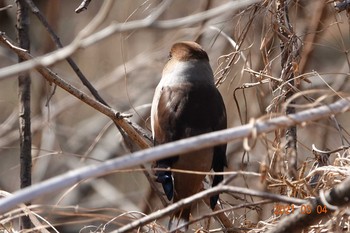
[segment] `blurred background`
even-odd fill
[[[150,104],[172,43],[185,40],[197,40],[208,53],[216,78],[221,78],[219,89],[224,98],[227,109],[229,128],[249,123],[251,118],[270,117],[285,112],[277,99],[281,90],[269,78],[279,79],[281,75],[281,58],[280,40],[275,13],[275,1],[262,1],[254,5],[234,11],[228,11],[214,18],[195,24],[164,30],[148,28],[115,34],[87,48],[77,51],[72,57],[81,70],[108,104],[118,111],[134,115],[130,120],[149,130]],[[59,88],[49,84],[37,72],[31,71],[32,84],[33,184],[74,169],[124,155],[128,152],[117,129],[108,118]],[[307,91],[296,99],[297,111],[316,106],[311,104],[308,100],[326,96],[320,103],[330,103],[348,94],[350,59],[349,17],[345,12],[337,12],[331,1],[317,1],[295,0],[289,2],[289,19],[300,47],[295,73],[299,91]],[[142,172],[137,168],[126,171],[120,171],[80,183],[61,192],[39,197],[33,201],[34,209],[61,232],[99,232],[111,230],[145,214],[161,209],[162,205]],[[13,192],[19,189],[19,153],[17,77],[0,78],[0,190]],[[264,165],[275,179],[283,179],[285,169],[283,163],[285,141],[282,130],[250,140],[251,151],[244,150],[241,141],[230,141],[227,154],[229,165],[227,171],[249,171],[259,173]],[[307,174],[315,161],[312,144],[322,150],[330,150],[349,145],[348,139],[349,113],[298,127],[298,168],[304,168]],[[87,10],[77,15],[74,11],[82,1],[76,0],[33,1],[45,16],[61,40],[63,45],[68,45],[98,12],[103,1],[92,1]],[[117,0],[114,4],[100,30],[115,22],[121,23],[144,19],[153,12],[161,1],[155,0]],[[259,227],[259,221],[269,219],[273,214],[273,203],[256,207],[250,206],[227,212],[235,227],[248,230]],[[206,11],[229,2],[224,0],[205,0],[197,1],[175,0],[158,20],[171,20]],[[31,55],[38,56],[56,50],[46,30],[34,15],[30,13]],[[0,30],[13,40],[16,41],[16,6],[14,1],[0,0],[0,8],[12,4],[11,8],[0,12]],[[266,181],[254,176],[240,176],[229,183],[238,186],[286,194],[285,190],[277,185],[271,189],[271,180]],[[59,76],[84,92],[90,94],[67,63],[63,60],[50,67]],[[222,198],[225,206],[233,206],[244,203],[254,203],[259,199],[237,195],[223,194]],[[17,63],[17,55],[5,48],[0,46],[0,69]],[[203,203],[193,210],[194,217],[210,212]],[[153,230],[162,232],[167,219],[163,218],[153,225]],[[328,162],[332,164],[339,154],[332,154]],[[199,229],[203,223],[199,222],[192,228]],[[271,165],[273,159],[277,164]],[[250,83],[251,87],[243,86]]]

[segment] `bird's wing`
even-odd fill
[[[212,163],[212,167],[215,172],[222,172],[224,171],[224,167],[227,167],[227,163],[226,152],[227,144],[222,144],[224,145],[219,145],[214,147],[214,154]],[[217,89],[216,92],[217,90],[216,99],[217,99],[216,112],[215,116],[217,116],[217,120],[215,125],[214,131],[219,130],[226,129],[227,127],[227,116],[225,107],[224,102],[221,95]],[[213,179],[212,187],[213,185],[213,187],[220,183],[223,179],[223,175],[215,175]],[[212,209],[214,209],[219,197],[218,193],[217,195],[213,195],[210,199],[210,204]]]
[[[226,128],[226,110],[221,96],[217,89],[206,85],[179,84],[175,86],[166,86],[162,88],[157,108],[155,119],[155,124],[157,125],[154,129],[156,144],[161,144],[193,136]],[[222,149],[216,153],[221,154]]]
[[[179,84],[175,86],[166,86],[161,89],[157,109],[154,117],[154,128],[155,144],[161,144],[209,132],[226,128],[226,110],[221,96],[217,89],[206,85]],[[209,162],[214,171],[223,171],[224,166],[226,166],[226,145],[214,146],[214,156],[212,161],[199,161],[202,162]],[[177,161],[178,156],[173,157],[157,161],[157,167],[171,167]],[[214,177],[213,186],[222,181],[222,174]],[[168,182],[165,188],[163,182],[163,188],[171,192],[172,188]],[[168,177],[166,173],[160,175],[165,177]]]

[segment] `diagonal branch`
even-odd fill
[[[202,148],[206,148],[225,143],[229,141],[240,139],[247,138],[253,135],[257,135],[270,132],[279,128],[285,128],[294,125],[305,125],[306,123],[348,111],[350,108],[350,96],[331,104],[310,109],[286,116],[282,116],[264,121],[256,121],[255,124],[248,124],[237,127],[205,134],[198,136],[189,138],[147,149],[106,161],[98,165],[93,165],[80,168],[55,177],[34,185],[28,188],[15,192],[13,196],[0,199],[0,214],[14,208],[20,203],[26,202],[45,194],[57,191],[70,186],[87,179],[101,176],[119,169],[128,168],[149,162],[169,157],[178,154],[184,154]],[[97,106],[101,107],[106,115],[113,117],[113,110],[97,102]],[[91,98],[82,93],[87,98]]]
[[[142,226],[155,220],[163,217],[177,210],[182,207],[194,202],[202,199],[209,196],[224,192],[227,193],[237,193],[241,194],[248,195],[270,199],[274,201],[281,202],[299,204],[303,204],[307,201],[300,199],[294,198],[276,194],[272,194],[267,192],[252,190],[252,189],[230,186],[224,185],[220,185],[207,190],[205,190],[198,193],[187,198],[182,199],[179,201],[161,210],[152,213],[146,216],[136,220],[122,227],[117,230],[110,232],[113,233],[123,233],[128,232]],[[184,226],[179,226],[180,228]]]
[[[78,77],[83,84],[90,92],[96,100],[109,107],[110,107],[104,99],[100,96],[98,92],[90,82],[85,76],[71,57],[67,56],[66,60]],[[40,22],[41,22],[48,32],[52,40],[55,44],[57,48],[63,48],[63,46],[59,38],[49,24],[44,16],[37,7],[32,0],[25,0],[26,3],[33,13],[34,14],[36,15]],[[130,150],[132,147],[132,142],[128,136],[118,124],[115,124],[123,138],[125,143]],[[104,20],[102,19],[99,21],[101,22]],[[105,15],[108,12],[104,12]]]
[[[311,225],[320,219],[324,217],[328,216],[342,206],[349,205],[350,199],[350,177],[349,177],[343,181],[343,182],[331,189],[323,193],[322,189],[320,195],[321,196],[309,201],[306,205],[310,207],[310,214],[303,214],[300,209],[297,210],[292,214],[288,216],[283,219],[274,227],[267,232],[272,233],[295,232],[300,232],[304,228]],[[323,211],[317,210],[320,206],[325,209],[321,210]]]
[[[49,82],[57,85],[71,94],[84,102],[102,113],[108,116],[115,124],[119,131],[122,135],[128,147],[128,148],[132,148],[132,142],[139,146],[142,149],[149,148],[152,144],[146,140],[142,137],[140,133],[141,131],[134,127],[136,125],[128,121],[117,112],[111,108],[103,101],[103,103],[96,101],[78,89],[68,83],[62,79],[48,68],[39,66],[35,69]],[[28,52],[13,45],[9,40],[9,39],[2,35],[0,35],[0,43],[4,44],[9,48],[16,52],[19,57],[24,60],[34,59]],[[163,196],[159,193],[155,183],[151,176],[146,169],[144,169],[144,174],[149,182],[152,188],[155,192],[161,201],[164,206],[167,204]],[[140,164],[141,168],[145,168],[142,164]]]
[[[32,0],[25,0],[26,3],[30,8],[33,14],[36,15],[40,22],[41,22],[48,32],[52,40],[55,44],[57,48],[63,48],[63,46],[59,38],[54,31],[44,16]],[[77,65],[72,58],[68,56],[66,60],[71,67],[77,75],[83,84],[84,84],[94,97],[95,99],[104,104],[108,106],[108,105],[99,94],[98,92],[88,80],[81,71]]]
[[[156,16],[160,16],[161,10],[163,11],[167,9],[171,2],[170,0],[165,0],[154,13],[144,19],[123,23],[114,23],[96,33],[89,35],[92,31],[91,28],[95,29],[97,27],[93,24],[80,32],[72,43],[63,48],[48,54],[38,57],[37,59],[24,62],[20,65],[14,65],[0,69],[0,78],[4,78],[36,67],[37,66],[49,66],[70,56],[78,50],[84,48],[101,41],[116,33],[129,31],[146,28],[167,29],[167,30],[176,28],[187,25],[192,25],[200,22],[206,19],[209,19],[221,15],[226,12],[230,12],[258,2],[261,0],[240,0],[232,1],[207,11],[180,18],[168,20],[157,20]]]
[[[42,66],[40,66],[35,69],[49,82],[57,85],[69,93],[81,100],[85,103],[112,119],[117,125],[121,127],[140,148],[149,148],[149,143],[138,134],[138,133],[126,120],[121,117],[119,117],[119,113],[107,106],[95,100],[86,94],[65,81],[49,69]],[[29,60],[34,59],[27,51],[16,47],[4,35],[0,35],[0,43],[1,43],[15,52],[18,56],[24,60]]]
[[[81,12],[87,10],[88,7],[91,1],[92,0],[83,0],[82,2],[75,11],[76,13],[80,13]]]

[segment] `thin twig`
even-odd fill
[[[317,33],[317,32],[320,28],[322,24],[322,19],[326,14],[326,1],[328,0],[322,0],[317,2],[315,9],[313,12],[313,14],[310,25],[307,29],[305,37],[303,41],[304,44],[303,49],[300,56],[301,58],[300,63],[298,69],[298,71],[301,75],[305,73],[305,69],[312,59],[310,59],[310,56],[314,48],[314,46],[318,39],[318,37],[316,37]]]
[[[37,217],[43,219],[42,217],[38,215],[24,204],[20,204],[20,209],[24,214],[30,218],[30,220],[37,229],[41,229],[39,231],[42,233],[49,233],[49,232],[38,219]],[[4,197],[11,196],[12,194],[2,190],[0,192],[0,197]],[[57,230],[52,226],[55,231],[57,232]]]
[[[4,11],[13,7],[13,5],[7,5],[7,6],[0,8],[0,12],[3,11]]]
[[[299,50],[296,36],[289,20],[288,6],[288,2],[285,0],[276,0],[276,19],[278,23],[278,33],[280,39],[281,57],[281,65],[282,69],[281,74],[281,80],[282,80],[288,83],[288,85],[285,85],[283,89],[284,93],[284,101],[288,100],[294,93],[293,89],[295,84],[294,78],[295,70],[293,70],[293,64],[298,64],[299,60]],[[288,164],[287,170],[289,178],[292,180],[297,178],[297,128],[294,126],[286,129],[285,136],[286,140],[285,153],[287,158]],[[285,115],[294,114],[296,110],[293,104],[295,104],[294,99],[286,108]]]
[[[88,47],[107,38],[112,35],[119,32],[123,32],[146,28],[165,29],[169,30],[172,29],[187,25],[192,25],[200,22],[203,20],[215,17],[225,12],[232,11],[252,4],[261,1],[259,0],[236,0],[222,5],[204,12],[197,13],[186,17],[169,20],[158,20],[155,18],[150,16],[140,20],[137,20],[124,23],[114,23],[96,33],[89,35],[84,28],[72,43],[54,52],[38,57],[34,60],[24,62],[20,65],[13,65],[0,69],[0,79],[11,76],[16,74],[36,67],[37,66],[49,66],[70,56],[78,50],[84,48]],[[165,10],[169,3],[169,0],[163,3],[159,9]],[[87,32],[91,33],[91,30],[89,26]],[[153,15],[159,15],[157,12]],[[95,25],[92,29],[96,29]]]
[[[77,13],[79,13],[83,11],[87,10],[88,7],[91,1],[92,0],[83,0],[81,4],[79,6],[75,11]]]
[[[260,197],[271,200],[279,202],[291,203],[300,205],[306,203],[306,201],[300,199],[283,196],[284,195],[273,194],[266,192],[258,191],[246,188],[237,187],[231,186],[224,186],[220,185],[207,190],[205,190],[189,197],[181,200],[165,208],[152,213],[146,216],[136,220],[122,227],[117,230],[110,232],[113,233],[119,233],[130,232],[130,231],[153,221],[157,219],[161,218],[175,211],[184,206],[204,198],[208,196],[213,195],[219,193],[235,193],[254,196]]]
[[[262,207],[260,206],[263,204],[268,204],[274,202],[271,200],[261,200],[263,201],[259,201],[252,203],[244,203],[232,206],[222,209],[217,206],[219,205],[216,206],[212,213],[206,214],[189,221],[188,225],[199,221],[206,218],[215,217],[217,217],[221,220],[219,221],[226,220],[224,223],[222,222],[223,227],[222,231],[225,232],[229,233],[242,232],[240,228],[234,226],[234,223],[227,217],[225,213],[229,211],[231,211],[243,208],[254,208],[254,206]],[[179,226],[175,229],[180,229],[185,226],[181,225],[183,226]],[[204,198],[205,202],[209,198]],[[209,207],[209,202],[208,205]]]
[[[57,48],[63,48],[63,46],[59,38],[54,31],[44,16],[37,7],[32,0],[25,0],[27,4],[30,8],[34,15],[36,15],[40,22],[41,22],[48,32],[52,40],[55,44]],[[81,81],[88,89],[94,97],[97,100],[102,103],[108,106],[108,105],[99,94],[98,92],[85,76],[71,57],[67,57],[66,59],[69,64],[73,70],[77,75]]]
[[[80,31],[71,44],[59,50],[45,55],[38,59],[33,60],[24,62],[21,64],[23,68],[25,67],[28,69],[23,69],[21,72],[34,68],[41,65],[44,66],[48,66],[53,64],[58,61],[60,61],[71,55],[76,51],[77,51],[83,38],[87,37],[91,34],[97,29],[107,16],[108,12],[109,12],[114,1],[112,0],[106,0],[103,4],[99,11],[96,15],[87,26]],[[41,63],[38,61],[42,59]],[[13,68],[7,67],[11,70]],[[57,56],[53,56],[54,53]]]

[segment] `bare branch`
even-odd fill
[[[109,117],[113,120],[115,124],[122,136],[129,149],[132,148],[132,142],[136,143],[141,149],[149,148],[151,144],[147,142],[144,138],[140,136],[139,132],[135,130],[135,124],[128,121],[122,117],[119,117],[121,114],[111,109],[109,105],[100,97],[95,89],[88,80],[83,76],[81,80],[90,86],[89,90],[94,94],[95,93],[94,97],[99,101],[99,103],[95,101],[88,96],[83,93],[78,89],[69,84],[59,77],[54,73],[50,70],[44,67],[37,67],[38,72],[51,83],[54,83],[70,93],[81,100],[86,103],[90,103],[89,105],[100,111],[102,106],[107,107],[110,113]],[[10,43],[8,39],[0,35],[0,41],[13,50],[17,53],[19,57],[24,60],[28,60],[32,58],[30,54],[25,51],[18,49]],[[156,190],[156,186],[151,178],[151,175],[144,169],[144,173],[150,184],[153,189]],[[158,195],[164,206],[166,203],[161,195]],[[143,165],[139,165],[143,168]]]
[[[298,64],[300,59],[299,56],[299,50],[301,49],[298,45],[296,36],[293,28],[289,19],[289,8],[287,0],[276,0],[276,20],[278,23],[278,34],[280,38],[281,58],[281,80],[282,80],[289,84],[283,87],[284,92],[283,96],[284,102],[290,98],[294,93],[294,86],[296,86],[294,79],[295,72],[293,69],[293,64]],[[285,136],[287,142],[285,148],[285,152],[288,159],[288,167],[287,169],[289,178],[293,180],[297,178],[297,163],[298,159],[297,150],[297,128],[294,126],[286,129]],[[285,113],[287,115],[295,113],[296,109],[293,105],[295,102],[293,99],[286,108]]]
[[[30,77],[29,72],[19,73],[18,80],[19,111],[19,125],[20,147],[20,187],[23,188],[30,186],[32,183],[32,171],[31,173],[32,165],[32,158],[31,149],[32,145],[31,124],[31,81]],[[18,43],[20,47],[26,50],[30,50],[29,25],[29,10],[24,0],[16,1],[17,7],[17,37]],[[30,229],[32,225],[29,217],[24,215],[21,219],[21,229]],[[19,56],[18,55],[18,60],[19,64],[26,60]],[[31,203],[25,203],[28,205]]]
[[[159,210],[139,219],[132,222],[122,227],[115,231],[110,232],[113,233],[121,233],[128,232],[134,229],[144,225],[150,222],[163,217],[173,212],[182,207],[211,195],[224,192],[225,193],[235,193],[248,195],[265,198],[266,199],[270,199],[274,201],[289,203],[298,204],[303,204],[307,201],[300,199],[288,197],[281,195],[273,194],[266,192],[258,191],[246,188],[230,186],[219,185],[210,189],[200,192],[187,198],[181,200],[161,210]],[[180,228],[184,226],[179,226]]]
[[[2,11],[6,11],[6,10],[11,8],[14,6],[10,5],[7,5],[7,6],[0,8],[0,13]]]
[[[66,60],[77,75],[79,79],[80,79],[84,86],[88,87],[87,88],[96,100],[97,100],[101,103],[109,107],[110,107],[104,99],[100,96],[98,92],[90,82],[81,71],[77,65],[71,57],[67,57]],[[37,17],[39,20],[44,26],[49,33],[50,36],[57,48],[62,48],[63,46],[58,37],[49,24],[46,19],[41,13],[32,0],[26,0],[27,5],[29,6],[32,11]],[[130,150],[132,147],[132,141],[124,131],[117,123],[116,126],[123,137],[125,143]],[[95,25],[97,25],[103,21],[102,17],[97,24]],[[108,5],[109,8],[112,5]],[[148,177],[148,174],[146,174],[146,177]]]
[[[306,227],[311,225],[320,219],[330,215],[332,213],[339,209],[337,208],[349,204],[350,200],[350,177],[349,177],[343,181],[343,182],[331,189],[326,191],[324,194],[322,189],[320,195],[321,196],[309,201],[306,205],[310,207],[310,214],[303,214],[300,209],[297,210],[292,214],[285,218],[281,220],[278,224],[268,231],[270,233],[295,232],[299,232]],[[316,208],[325,206],[326,210],[321,211]]]
[[[350,98],[348,97],[331,104],[310,109],[291,115],[278,117],[265,121],[255,121],[255,124],[248,124],[233,128],[201,135],[189,138],[147,149],[110,160],[97,165],[88,166],[68,172],[64,174],[31,186],[31,187],[15,192],[13,196],[6,198],[0,200],[0,213],[4,213],[13,208],[18,204],[31,200],[47,193],[54,192],[63,188],[68,187],[81,181],[87,179],[94,177],[98,177],[118,169],[128,168],[149,162],[165,158],[177,154],[183,154],[197,149],[215,146],[226,142],[251,136],[253,134],[260,134],[270,132],[279,128],[285,128],[290,126],[303,124],[333,115],[350,110]],[[114,111],[97,102],[98,104],[102,105],[104,112],[109,115]],[[88,96],[84,95],[84,98],[89,98]]]
[[[34,226],[38,228],[40,232],[45,233],[49,233],[49,232],[38,219],[37,216],[41,218],[41,219],[43,218],[36,214],[31,210],[25,204],[21,204],[19,205],[21,209],[25,214],[25,215],[29,217]],[[11,196],[12,194],[2,190],[0,192],[0,196],[3,197]]]
[[[37,66],[49,66],[70,56],[78,50],[82,48],[85,48],[102,40],[107,38],[115,33],[135,30],[145,28],[172,29],[182,26],[195,24],[207,19],[213,18],[226,12],[230,12],[260,1],[258,0],[238,0],[234,1],[231,1],[218,7],[186,17],[170,20],[157,21],[152,15],[143,19],[124,23],[114,23],[98,32],[90,35],[96,28],[96,24],[94,20],[85,28],[80,32],[72,43],[63,48],[48,54],[44,55],[32,60],[24,62],[20,65],[13,65],[0,69],[0,78],[4,78],[36,67]],[[154,12],[155,16],[159,15],[159,11],[164,9],[162,4],[158,9],[161,10]],[[166,0],[164,4],[169,4],[170,0]],[[104,5],[108,3],[110,1],[105,1]]]
[[[29,6],[32,11],[47,30],[51,38],[55,44],[57,48],[63,48],[63,46],[59,38],[49,24],[44,16],[36,6],[32,0],[26,0],[27,5]],[[98,92],[88,80],[81,71],[77,65],[71,57],[67,57],[66,60],[77,75],[81,81],[88,89],[95,98],[95,99],[104,104],[108,106],[108,105],[99,94]]]
[[[87,10],[87,8],[89,5],[91,1],[92,0],[83,0],[81,4],[79,6],[75,11],[77,13],[79,13],[83,11]]]
[[[95,100],[78,89],[73,86],[62,79],[56,74],[49,69],[41,66],[36,67],[37,71],[48,81],[57,85],[66,91],[84,102],[95,109],[104,114],[110,118],[127,133],[130,138],[141,148],[149,148],[149,143],[142,138],[136,131],[126,120],[121,117],[117,117],[118,113],[114,110],[107,106]],[[0,43],[1,43],[16,52],[18,56],[25,60],[29,60],[33,58],[28,52],[22,49],[19,49],[12,44],[9,40],[2,35],[0,35]]]
[[[15,65],[3,69],[7,70],[0,70],[0,77],[5,77],[34,68],[40,65],[45,66],[49,66],[53,64],[58,61],[65,59],[74,53],[80,46],[81,40],[92,33],[102,23],[106,17],[114,1],[112,0],[106,0],[103,4],[100,10],[90,23],[83,29],[79,33],[75,38],[71,44],[63,48],[56,51],[35,59],[21,63],[22,69]],[[11,72],[15,71],[14,73],[7,75],[7,71]],[[6,74],[3,76],[1,75]]]
[[[103,89],[111,85],[111,83],[122,79],[125,75],[124,70],[124,65],[116,67],[114,71],[106,76],[101,78],[95,85],[98,90]],[[127,74],[141,68],[148,67],[153,60],[155,55],[153,54],[147,54],[147,60],[145,59],[146,55],[145,54],[141,54],[128,61],[125,65],[130,68]],[[50,114],[50,120],[56,118],[60,114],[78,103],[80,103],[79,99],[72,99],[68,100],[68,97],[62,99],[51,109]],[[0,133],[0,148],[6,147],[10,144],[15,142],[18,138],[18,130],[9,131],[11,129],[6,129],[10,132],[5,133],[4,128]],[[32,119],[32,133],[36,132],[43,127],[42,122],[46,120],[42,117],[37,117]],[[146,132],[142,132],[142,136],[149,139],[152,138],[150,134]],[[129,124],[134,124],[133,126],[137,131],[141,131],[136,127],[139,127],[132,122],[129,122]],[[0,129],[5,126],[6,121],[4,121],[2,126],[0,124]],[[16,49],[22,50],[17,47],[12,49]],[[129,119],[124,119],[127,121]]]

